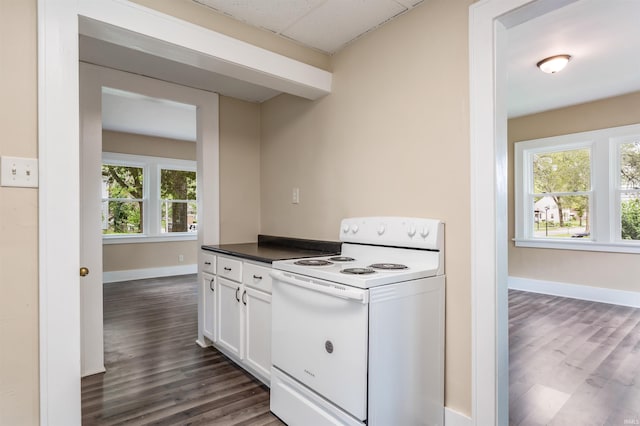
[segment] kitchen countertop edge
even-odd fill
[[[341,243],[332,241],[313,240],[294,238],[264,235],[258,235],[258,242],[252,243],[227,244],[213,245],[202,245],[201,249],[225,255],[266,263],[271,263],[274,261],[299,258],[325,256],[339,254],[341,250]]]

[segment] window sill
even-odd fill
[[[584,251],[610,252],[623,253],[640,253],[640,242],[635,242],[625,243],[621,242],[617,243],[605,243],[588,240],[584,240],[576,241],[568,239],[549,240],[533,239],[513,239],[516,247],[538,248],[551,249],[558,249]]]
[[[147,243],[165,242],[188,241],[196,241],[198,237],[196,233],[178,233],[169,236],[165,235],[154,236],[140,235],[112,236],[110,235],[102,237],[103,245],[118,244]]]

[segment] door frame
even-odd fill
[[[470,6],[469,13],[470,142],[471,176],[471,278],[472,300],[472,421],[477,426],[508,424],[508,372],[509,364],[508,341],[508,276],[507,119],[507,61],[506,57],[507,29],[564,6],[577,0],[482,0]]]

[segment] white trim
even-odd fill
[[[629,291],[589,286],[575,284],[532,279],[521,277],[515,277],[509,276],[509,289],[520,290],[530,292],[571,298],[617,305],[640,308],[640,292]]]
[[[38,0],[38,65],[38,130],[39,186],[38,198],[39,226],[38,244],[39,254],[39,385],[40,425],[79,425],[81,421],[80,373],[81,369],[80,332],[79,248],[80,244],[79,223],[79,93],[77,0],[62,0],[58,1]]]
[[[444,412],[444,426],[473,426],[473,420],[469,417],[454,410],[447,407],[445,407]]]
[[[176,233],[169,235],[163,234],[159,236],[131,235],[122,236],[108,235],[104,235],[102,238],[103,245],[122,244],[148,243],[165,242],[190,241],[196,241],[198,238],[197,232],[191,233]]]
[[[188,265],[182,265],[163,267],[150,268],[130,270],[112,271],[107,271],[103,272],[103,283],[109,283],[151,278],[165,277],[181,275],[193,274],[197,273],[197,264],[190,264]]]
[[[625,242],[613,243],[600,242],[578,239],[575,241],[572,239],[530,239],[514,239],[516,247],[542,248],[551,249],[563,249],[581,251],[615,252],[618,253],[640,253],[640,244],[636,242],[623,243]]]

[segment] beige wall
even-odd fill
[[[102,135],[103,152],[109,152],[151,156],[196,161],[196,142],[149,136],[136,134],[103,130]]]
[[[640,123],[640,92],[632,94],[598,101],[509,120],[508,125],[509,153],[509,239],[509,276],[576,284],[630,291],[638,291],[637,280],[632,278],[640,275],[640,263],[636,254],[631,254],[596,252],[527,248],[517,248],[512,241],[515,234],[514,221],[514,142],[632,124]]]
[[[278,36],[271,32],[241,23],[223,14],[217,12],[210,8],[197,3],[192,0],[131,0],[141,5],[179,18],[248,43],[314,66],[330,71],[330,57],[323,53],[304,47],[285,38]]]
[[[447,320],[446,341],[446,406],[469,415],[471,410],[470,229],[468,50],[468,7],[473,1],[430,0],[409,13],[358,40],[333,58],[334,82],[332,94],[320,100],[312,102],[284,94],[262,104],[261,233],[308,238],[337,239],[340,218],[351,216],[396,215],[439,218],[446,221]],[[292,187],[300,187],[300,204],[291,204]]]
[[[174,242],[138,243],[128,244],[107,244],[103,245],[103,270],[104,272],[179,266],[193,264],[197,264],[197,241],[176,241]],[[184,256],[184,260],[180,263],[179,259],[180,254]]]
[[[0,425],[33,425],[38,423],[39,406],[38,385],[39,378],[38,343],[38,233],[37,189],[29,189],[0,187],[0,392]],[[1,0],[0,5],[0,127],[2,134],[0,141],[0,155],[5,156],[37,157],[37,127],[36,0]]]
[[[221,243],[256,242],[260,227],[260,105],[222,96],[220,96],[220,235]]]

